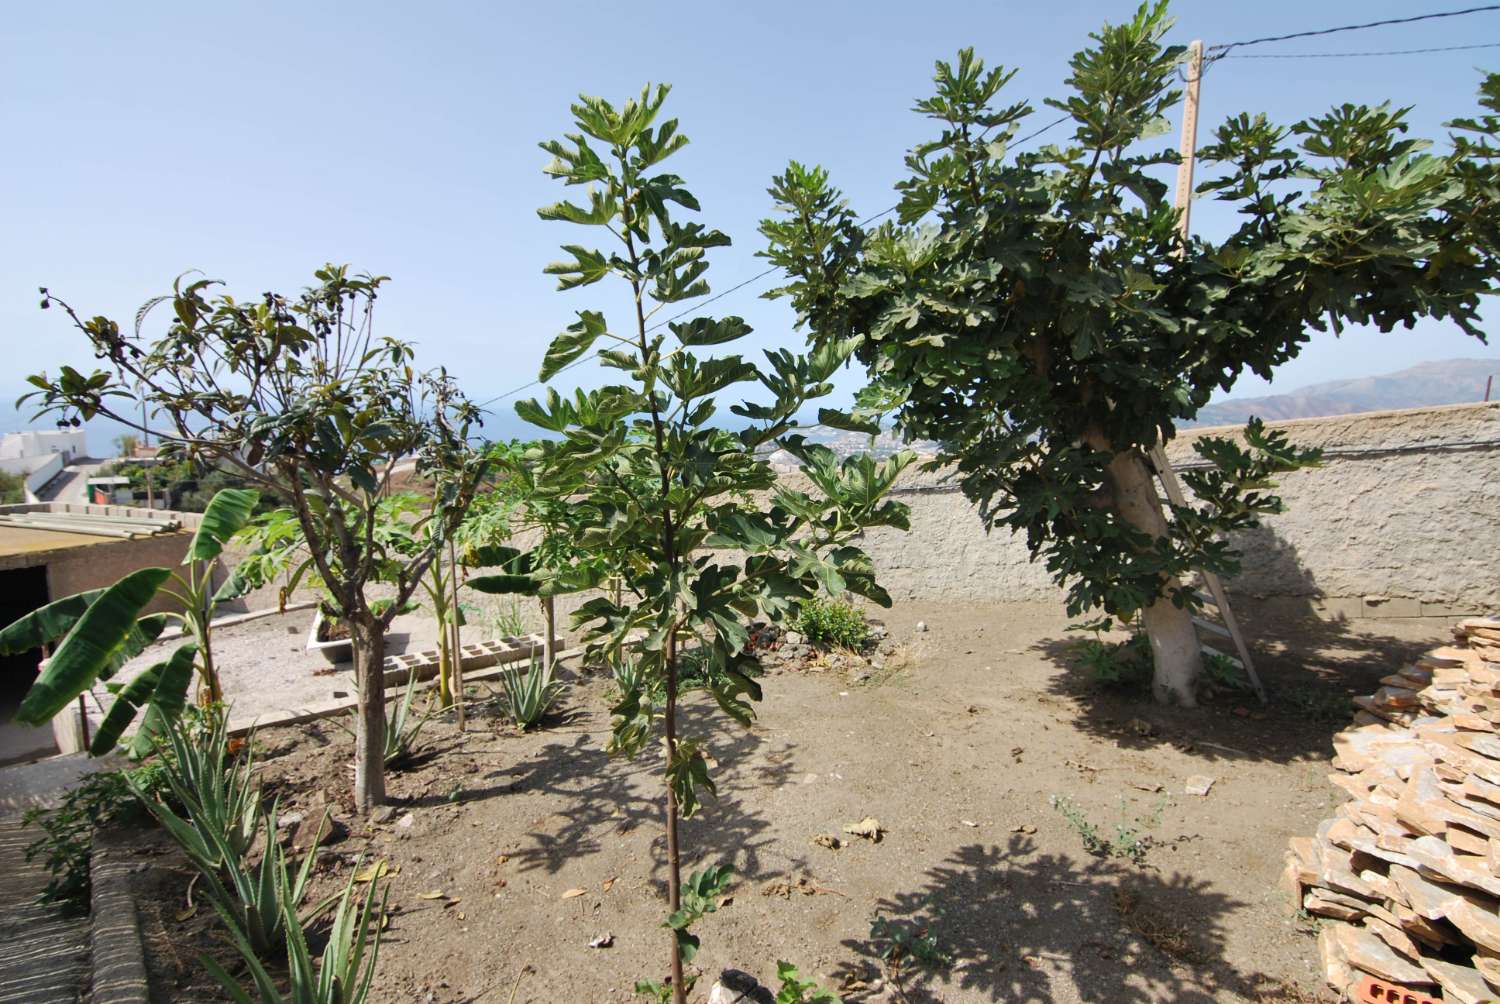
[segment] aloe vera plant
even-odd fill
[[[381,938],[379,919],[384,911],[387,893],[381,893],[377,904],[377,881],[368,882],[362,895],[357,897],[354,874],[359,870],[359,862],[343,889],[323,953],[315,966],[302,921],[290,906],[283,906],[283,922],[288,970],[288,992],[284,995],[244,933],[226,916],[232,938],[250,975],[255,994],[250,993],[214,959],[200,955],[200,961],[236,1004],[361,1004],[367,999],[374,973]]]
[[[524,731],[536,724],[551,707],[563,687],[553,676],[551,667],[544,667],[534,656],[527,670],[512,669],[504,673],[501,678],[505,694],[506,707],[518,729]]]
[[[415,751],[417,738],[431,716],[430,710],[419,715],[413,715],[412,708],[418,680],[413,674],[409,678],[401,700],[391,705],[386,724],[384,743],[384,765],[389,768],[398,768],[407,762]],[[355,729],[336,721],[340,728],[351,735],[355,734]]]
[[[230,858],[240,859],[249,851],[258,830],[261,816],[260,787],[253,782],[254,761],[251,742],[247,739],[241,756],[232,758],[228,751],[227,717],[217,708],[210,708],[196,727],[177,721],[168,726],[159,761],[168,790],[185,809],[188,825],[199,833],[205,850],[220,845]]]
[[[265,849],[255,864],[233,851],[231,833],[188,822],[164,803],[136,791],[150,812],[182,849],[200,873],[205,894],[218,913],[247,940],[252,949],[264,958],[280,950],[288,910],[295,913],[306,897],[311,870],[316,857],[318,839],[314,840],[294,873],[278,840],[278,803],[265,810],[257,817]],[[317,915],[333,901],[327,898],[310,909],[308,917]]]

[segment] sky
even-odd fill
[[[378,308],[377,330],[416,342],[419,365],[447,367],[478,402],[534,381],[546,344],[586,307],[618,313],[622,303],[597,287],[561,294],[542,270],[579,228],[538,220],[535,209],[565,196],[561,185],[543,175],[540,142],[572,130],[568,106],[580,91],[623,101],[649,80],[673,84],[667,107],[692,143],[670,163],[703,204],[701,220],[735,239],[711,257],[710,284],[722,291],[764,270],[756,224],[769,211],[768,180],[792,158],[825,165],[862,217],[891,206],[905,150],[935,132],[910,106],[929,92],[933,61],[972,45],[985,60],[1021,70],[1007,91],[1035,103],[1061,92],[1067,59],[1101,23],[1130,16],[1128,2],[847,2],[482,4],[478,3],[78,2],[30,6],[0,35],[0,128],[9,141],[0,165],[0,431],[50,424],[9,408],[29,373],[93,365],[82,338],[58,311],[40,312],[36,287],[45,285],[81,312],[129,322],[138,306],[188,269],[199,269],[242,298],[306,285],[328,260],[392,277]],[[1204,76],[1200,144],[1225,116],[1248,110],[1288,123],[1347,101],[1413,104],[1413,134],[1443,140],[1442,121],[1472,112],[1481,66],[1500,67],[1500,50],[1339,59],[1223,59]],[[1322,335],[1267,383],[1247,375],[1234,396],[1290,390],[1324,380],[1380,374],[1427,360],[1464,356],[1500,362],[1500,348],[1484,346],[1448,325],[1429,323],[1409,332]],[[1218,43],[1464,6],[1448,0],[1323,0],[1319,3],[1178,0],[1172,41]],[[1246,48],[1244,54],[1349,52],[1500,42],[1500,12]],[[803,344],[788,306],[759,298],[770,277],[713,303],[711,312],[741,314],[757,329],[746,349]],[[1208,236],[1227,232],[1233,219],[1213,203],[1195,204],[1193,229]],[[492,404],[498,434],[519,434],[508,397]],[[562,375],[558,387],[603,382],[591,364]],[[853,371],[838,381],[845,398],[861,383]]]

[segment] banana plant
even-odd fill
[[[131,572],[109,587],[61,598],[28,614],[0,630],[0,654],[18,654],[45,646],[54,647],[49,661],[24,698],[15,718],[29,725],[43,725],[98,682],[109,680],[121,666],[146,649],[175,621],[189,639],[124,686],[111,686],[115,699],[92,740],[89,752],[96,757],[112,751],[139,711],[145,710],[129,750],[136,758],[152,751],[154,740],[182,713],[194,675],[198,678],[200,704],[220,704],[224,697],[211,651],[212,617],[217,604],[244,594],[253,585],[236,570],[214,591],[212,582],[226,542],[249,521],[260,495],[252,489],[223,489],[210,501],[179,568],[148,567]],[[142,613],[158,596],[170,599],[177,609],[162,613]]]

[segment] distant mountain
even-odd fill
[[[1488,374],[1497,375],[1492,398],[1500,397],[1500,359],[1469,358],[1427,362],[1387,375],[1318,383],[1289,393],[1221,401],[1204,406],[1193,425],[1243,424],[1252,415],[1268,420],[1314,417],[1482,401]]]

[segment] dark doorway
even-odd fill
[[[39,648],[24,653],[0,656],[0,764],[50,753],[55,749],[50,728],[33,729],[13,722],[15,713],[38,673],[38,665],[42,656]],[[46,604],[49,599],[45,566],[0,571],[0,626],[4,626]]]

